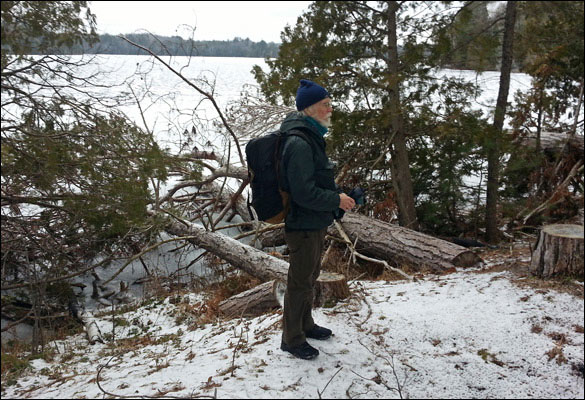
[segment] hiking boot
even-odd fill
[[[296,357],[301,359],[308,360],[315,358],[319,355],[319,351],[311,346],[305,341],[299,345],[295,346],[289,346],[283,342],[281,342],[281,350],[289,352]]]
[[[332,331],[329,329],[322,327],[319,326],[315,324],[313,328],[305,333],[305,336],[308,338],[320,340],[325,340],[332,336]]]

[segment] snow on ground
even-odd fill
[[[32,368],[13,386],[2,385],[2,398],[99,398],[106,393],[112,396],[165,396],[169,397],[214,396],[223,398],[584,398],[584,384],[582,372],[584,355],[584,304],[582,296],[522,284],[516,273],[493,269],[489,270],[463,271],[441,276],[427,275],[417,282],[393,281],[351,281],[351,298],[331,308],[320,308],[313,311],[317,323],[332,329],[335,335],[327,341],[308,340],[321,351],[319,357],[310,361],[299,360],[279,349],[281,333],[281,311],[277,310],[261,316],[197,325],[195,315],[205,310],[205,299],[200,295],[187,295],[151,301],[137,310],[116,316],[119,323],[114,332],[115,343],[89,345],[82,334],[52,344],[62,353],[49,362],[39,359],[32,362]],[[107,336],[112,336],[112,324],[103,316],[100,329]]]

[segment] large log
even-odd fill
[[[548,278],[557,275],[564,275],[577,276],[583,278],[584,274],[584,229],[582,225],[562,224],[544,226],[540,232],[532,254],[530,270],[535,275],[544,278]]]
[[[407,263],[413,268],[426,266],[438,271],[455,267],[469,267],[479,265],[482,261],[478,255],[466,248],[445,240],[437,238],[406,228],[391,224],[358,214],[349,212],[339,221],[353,243],[357,239],[359,251],[364,255],[380,259],[393,261],[397,264]],[[284,244],[284,230],[282,229],[262,236],[261,241],[263,247],[278,246]],[[333,224],[328,231],[330,235],[337,236],[338,234]]]
[[[246,291],[233,296],[219,303],[219,310],[228,317],[253,316],[259,315],[274,308],[283,306],[284,293],[286,289],[286,284],[279,280],[271,280]]]
[[[340,223],[352,242],[358,240],[356,247],[362,254],[385,260],[391,260],[398,265],[405,263],[411,267],[418,268],[428,267],[436,271],[440,271],[457,267],[470,267],[479,265],[483,262],[478,255],[462,246],[409,229],[350,212],[345,214]],[[329,227],[329,233],[335,235],[335,227]]]
[[[219,310],[228,317],[253,316],[259,315],[277,307],[283,307],[284,303],[284,296],[286,289],[286,284],[278,280],[271,280],[246,291],[233,296],[219,303]],[[314,307],[321,307],[335,304],[338,300],[342,300],[346,298],[351,294],[345,276],[341,274],[322,271],[317,280],[315,290]]]
[[[568,151],[573,152],[576,154],[583,154],[584,148],[584,139],[582,135],[572,135],[565,133],[559,132],[541,131],[540,143],[541,149],[548,152],[555,153],[562,151],[565,146],[568,146]],[[522,144],[527,147],[532,148],[536,148],[536,134],[532,134],[522,139]]]

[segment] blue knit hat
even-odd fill
[[[300,86],[297,91],[296,98],[296,106],[298,111],[301,111],[310,106],[330,96],[326,89],[315,83],[309,80],[301,79],[300,82]]]

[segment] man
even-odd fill
[[[301,80],[296,99],[297,112],[290,113],[281,125],[281,132],[299,131],[305,135],[307,140],[297,136],[288,136],[282,151],[281,176],[284,191],[289,192],[290,208],[285,220],[285,236],[290,251],[287,289],[284,300],[282,349],[301,359],[312,359],[320,353],[307,342],[307,338],[321,340],[327,339],[333,334],[331,330],[316,325],[311,314],[314,292],[314,284],[320,272],[320,259],[327,227],[334,221],[334,213],[340,209],[347,211],[353,208],[355,203],[351,197],[339,192],[334,180],[333,167],[326,154],[324,136],[328,130],[332,111],[330,95],[324,88],[309,80]]]

